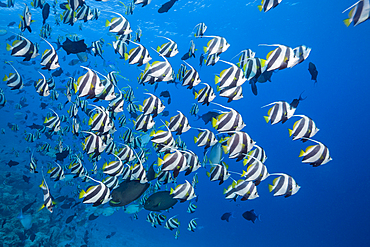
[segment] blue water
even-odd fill
[[[298,193],[288,198],[274,196],[267,190],[274,177],[270,177],[257,186],[259,197],[253,200],[230,202],[224,198],[223,191],[231,182],[231,178],[221,185],[209,181],[204,168],[197,170],[199,181],[195,191],[198,197],[197,210],[191,215],[186,213],[188,202],[177,204],[174,209],[164,213],[169,218],[177,214],[180,222],[180,234],[178,239],[174,239],[174,233],[160,226],[154,228],[145,220],[149,211],[143,210],[138,214],[138,220],[133,220],[120,209],[111,216],[101,216],[95,221],[86,220],[85,209],[91,207],[81,203],[73,209],[62,209],[57,204],[52,215],[45,209],[37,211],[43,202],[42,192],[38,186],[42,180],[41,173],[31,175],[24,166],[28,166],[30,153],[25,152],[28,146],[32,151],[39,142],[48,141],[53,148],[57,145],[56,136],[50,141],[42,134],[41,139],[31,143],[24,141],[24,132],[33,133],[26,125],[42,124],[49,109],[40,109],[40,102],[48,103],[50,108],[67,99],[61,92],[58,101],[51,101],[50,96],[41,99],[33,86],[34,81],[40,79],[40,56],[35,58],[36,64],[29,66],[20,64],[21,58],[11,57],[6,47],[5,39],[18,32],[19,15],[23,12],[24,2],[28,4],[35,22],[31,24],[33,32],[23,32],[27,38],[40,44],[40,54],[50,47],[38,37],[42,23],[41,10],[30,7],[30,2],[17,0],[14,8],[0,8],[0,28],[9,31],[6,35],[0,36],[2,76],[14,72],[4,61],[11,61],[26,83],[32,83],[19,93],[11,90],[4,82],[1,86],[8,102],[1,110],[0,129],[4,129],[6,134],[1,134],[1,196],[0,211],[1,219],[6,221],[0,230],[0,234],[5,246],[34,246],[50,246],[46,242],[51,237],[51,246],[62,246],[75,237],[70,246],[83,246],[83,235],[88,232],[88,246],[300,246],[368,246],[370,242],[369,184],[368,149],[369,130],[368,75],[370,50],[369,45],[370,21],[355,26],[346,27],[343,22],[347,15],[343,10],[355,3],[351,0],[329,1],[283,1],[280,5],[266,13],[258,11],[259,1],[178,1],[168,13],[160,14],[156,12],[165,1],[155,0],[145,7],[136,6],[133,15],[126,16],[134,32],[138,26],[144,31],[140,43],[149,49],[152,61],[163,61],[150,47],[156,48],[166,42],[161,36],[166,36],[178,44],[179,54],[168,59],[176,73],[182,62],[180,58],[188,50],[191,39],[196,43],[196,57],[187,60],[200,74],[200,79],[215,88],[214,77],[229,66],[220,62],[213,66],[199,66],[199,57],[210,38],[195,39],[192,33],[195,25],[203,21],[208,27],[205,35],[217,35],[226,38],[231,47],[220,56],[222,60],[237,62],[237,58],[231,59],[243,49],[252,49],[258,58],[264,58],[274,47],[265,47],[258,44],[283,44],[293,48],[303,44],[313,49],[307,60],[290,69],[286,69],[273,73],[272,82],[258,83],[258,96],[253,95],[247,81],[243,86],[243,99],[229,103],[217,93],[214,102],[234,108],[241,114],[246,125],[244,129],[266,152],[268,158],[265,163],[270,173],[281,172],[291,175],[301,187]],[[118,56],[108,44],[116,39],[103,24],[115,14],[102,11],[99,19],[85,23],[78,21],[73,27],[65,24],[56,25],[55,20],[63,11],[57,6],[57,14],[51,13],[47,21],[53,29],[49,41],[56,41],[58,35],[78,34],[88,45],[101,38],[105,39],[103,56],[126,80],[119,77],[119,88],[132,85],[138,105],[147,97],[144,92],[154,92],[154,86],[137,84],[137,77],[144,68],[129,64]],[[316,168],[302,162],[298,152],[311,144],[291,140],[288,133],[297,118],[271,126],[263,121],[268,109],[261,106],[280,100],[290,102],[302,93],[306,99],[299,104],[296,113],[312,117],[320,130],[313,139],[321,141],[328,147],[333,161]],[[182,86],[161,82],[155,94],[168,90],[173,102],[168,106],[166,99],[162,99],[170,115],[155,118],[157,128],[163,124],[158,119],[168,120],[180,110],[187,116],[192,127],[208,128],[216,133],[210,124],[206,125],[190,114],[191,105],[196,102],[191,91]],[[18,216],[20,209],[37,198],[37,202],[32,207],[35,241],[28,240],[30,232],[26,232],[27,239],[22,241],[18,235],[24,233]],[[76,79],[86,72],[83,68],[67,65],[76,55],[66,55],[65,51],[58,50],[59,61],[64,74],[55,78],[57,88],[65,88],[67,77],[64,73],[79,71]],[[68,186],[61,181],[62,191],[48,176],[46,180],[54,198],[72,193],[78,183],[85,190],[92,182],[87,185],[77,178],[74,185]],[[188,148],[203,159],[203,149],[194,144],[193,138],[199,132],[190,130],[180,136]],[[98,2],[87,0],[87,5],[104,10],[118,11],[123,14],[124,10],[119,1]],[[82,64],[105,74],[113,69],[104,65],[102,58],[89,55],[88,62]],[[83,140],[72,138],[72,132],[63,137],[64,143],[82,152],[81,144]],[[262,217],[253,224],[242,217],[242,213],[252,209]],[[230,171],[240,172],[247,167],[224,156]],[[312,82],[308,69],[308,62],[313,62],[319,71],[317,83]],[[40,170],[55,159],[35,153]],[[197,217],[198,228],[193,233],[187,230],[188,221]],[[201,106],[199,114],[221,109],[215,105]],[[114,136],[116,143],[126,128],[120,128],[116,119],[117,131]],[[221,217],[224,212],[234,212],[230,222],[222,221]],[[22,96],[29,105],[20,109],[14,109]],[[77,212],[78,217],[62,229],[67,217]],[[104,154],[98,163],[98,169],[113,156]],[[16,160],[21,164],[10,168],[5,164],[10,160]],[[19,124],[19,131],[15,132],[8,127],[8,123]],[[93,168],[85,153],[84,164],[89,171]],[[59,115],[68,115],[69,103],[63,110],[57,110]],[[185,182],[184,174],[179,174],[177,184]],[[146,164],[152,164],[156,156],[153,152]],[[22,175],[31,177],[29,185],[23,181]],[[129,128],[133,126],[125,108]],[[18,23],[10,28],[6,26],[13,21]],[[80,119],[88,117],[80,111]],[[112,232],[117,233],[110,238],[105,238]],[[82,130],[88,130],[88,125],[83,125]],[[68,158],[61,164],[69,165]],[[97,103],[107,107],[108,102]],[[41,71],[48,78],[48,71]],[[191,174],[186,179],[193,179]]]

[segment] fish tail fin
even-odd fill
[[[85,195],[86,193],[83,189],[79,194],[79,199],[83,198]]]
[[[7,43],[6,50],[9,51],[12,49],[12,46],[8,44]]]
[[[43,203],[42,206],[37,210],[40,211],[45,207],[45,206]]]
[[[289,133],[289,136],[293,135],[292,134],[292,130],[290,129],[288,129]]]
[[[105,27],[108,27],[110,25],[110,21],[107,19],[105,23]]]
[[[29,26],[26,27],[30,33],[32,32],[31,27]]]
[[[302,157],[304,154],[305,153],[304,150],[301,150],[299,156],[297,157]]]
[[[269,186],[269,192],[272,192],[273,186],[269,184],[268,188]]]
[[[262,7],[263,9],[262,5],[258,5],[257,8],[258,6],[259,11],[262,11]]]
[[[349,26],[351,22],[349,18],[344,20],[343,19],[344,24],[348,27]]]
[[[269,117],[268,116],[264,116],[264,118],[267,124],[269,121]]]

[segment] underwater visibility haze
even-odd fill
[[[370,246],[370,200],[368,189],[370,185],[368,148],[369,132],[369,71],[370,0],[307,1],[273,0],[252,1],[200,0],[110,0],[106,1],[82,0],[2,0],[0,4],[0,66],[3,80],[0,87],[0,217],[0,246],[175,246],[179,247],[190,246]]]

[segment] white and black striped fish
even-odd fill
[[[12,44],[12,45],[7,44],[7,48],[6,46],[7,51],[11,51],[11,56],[18,57],[24,57],[24,61],[28,61],[32,58],[34,58],[39,55],[37,46],[34,44],[29,40],[23,36],[19,35],[17,35],[23,39],[21,40],[15,40]]]
[[[216,144],[218,141],[215,136],[214,133],[207,129],[203,129],[197,128],[196,129],[201,132],[198,135],[198,137],[194,137],[194,142],[198,144],[196,145],[199,147],[204,146],[205,148],[206,149]]]
[[[55,111],[51,109],[54,112],[55,116],[52,116],[48,118],[46,117],[44,121],[44,125],[49,129],[54,132],[58,132],[60,129],[60,121],[61,123],[59,116]]]
[[[311,49],[310,47],[306,47],[304,44],[293,49],[294,55],[297,60],[296,59],[297,65],[305,60],[306,60],[310,53]]]
[[[113,154],[118,160],[119,161],[112,161],[108,163],[107,161],[103,166],[103,173],[104,173],[110,176],[117,176],[121,175],[123,171],[124,165],[121,159],[117,155]]]
[[[156,144],[160,144],[169,148],[173,146],[175,143],[175,141],[172,135],[170,130],[165,131],[161,130],[160,130],[156,132],[153,129],[151,133],[150,132],[151,140],[152,142]]]
[[[228,169],[226,164],[225,163],[225,162],[220,163],[222,164],[213,164],[213,166],[210,171],[211,172],[207,172],[207,174],[210,179],[210,181],[219,181],[219,185],[220,185],[230,177],[230,174],[227,169]]]
[[[77,86],[75,83],[75,92],[79,91],[79,95],[77,96],[81,97],[88,96],[88,98],[93,98],[97,95],[101,94],[105,88],[103,84],[101,83],[100,79],[96,73],[92,70],[86,67],[80,66],[83,68],[87,70],[88,70],[88,72],[82,76],[78,78],[77,82]]]
[[[175,179],[178,176],[179,172],[186,170],[188,167],[187,161],[185,156],[180,151],[176,150],[173,150],[175,151],[171,153],[167,153],[163,158],[164,159],[158,158],[158,166],[161,167],[161,171],[173,171],[173,175]]]
[[[23,88],[23,81],[22,77],[10,62],[5,62],[8,64],[14,69],[15,73],[10,73],[9,76],[6,76],[5,74],[3,81],[6,81],[8,86],[12,89],[10,90],[21,89]]]
[[[161,183],[165,184],[170,183],[174,181],[175,181],[175,180],[171,172],[169,171],[160,171],[157,176],[157,181],[159,181]]]
[[[85,22],[92,19],[94,16],[92,12],[92,10],[88,5],[84,4],[77,10],[76,16],[77,20],[83,20]]]
[[[184,61],[190,68],[190,70],[187,70],[185,74],[182,79],[182,86],[187,86],[188,89],[191,89],[196,86],[201,82],[201,80],[199,76],[199,73],[189,64],[185,61]]]
[[[102,181],[109,189],[111,191],[118,187],[119,185],[119,181],[118,176],[110,176],[106,178]]]
[[[190,200],[196,197],[194,190],[194,189],[190,183],[186,180],[185,181],[185,182],[186,183],[177,185],[175,189],[171,188],[170,194],[172,195],[174,199],[178,199],[181,201],[179,202],[184,202],[188,200]]]
[[[122,174],[122,180],[130,180],[131,174],[132,171],[130,166],[124,166],[124,168]]]
[[[152,59],[147,49],[142,45],[131,41],[133,43],[137,45],[138,45],[138,47],[131,49],[129,52],[124,54],[125,60],[128,60],[130,65],[137,64],[137,66],[142,66],[142,65],[147,63]]]
[[[217,117],[212,119],[212,125],[218,132],[235,131],[239,131],[245,127],[245,124],[243,120],[241,115],[235,110],[231,108],[223,106],[219,104],[215,103],[213,103],[226,109],[231,110],[228,112],[224,112]]]
[[[218,84],[221,89],[226,88],[235,87],[243,85],[246,80],[244,76],[243,70],[232,63],[226,61],[220,60],[222,62],[231,65],[231,67],[222,71],[219,76],[215,76],[215,83]]]
[[[83,131],[82,132],[89,134],[91,134],[89,136],[85,138],[85,143],[83,143],[83,148],[85,152],[89,155],[89,154],[93,154],[92,158],[94,158],[98,156],[105,150],[106,146],[106,144],[104,144],[102,138],[97,135],[91,132]]]
[[[53,181],[56,181],[63,180],[65,177],[63,168],[56,162],[54,163],[58,166],[56,167],[52,167],[54,168],[49,169],[47,173],[51,174],[50,175],[50,178],[55,180]]]
[[[221,88],[217,87],[217,89],[219,92],[220,97],[223,97],[228,98],[228,103],[235,100],[239,100],[239,99],[243,98],[242,86],[238,86],[236,87]]]
[[[244,75],[247,80],[251,80],[253,79],[257,80],[260,75],[266,70],[266,60],[258,58],[251,58],[247,60],[243,67],[244,73]]]
[[[235,195],[242,196],[241,201],[250,200],[254,199],[258,197],[259,197],[256,186],[253,182],[244,180],[238,180],[237,182],[233,182],[233,193],[235,193]]]
[[[30,162],[30,173],[38,173],[38,171],[36,171],[37,167],[37,162],[35,158],[33,156],[33,152],[31,153]]]
[[[274,102],[262,107],[273,105],[269,110],[267,114],[268,114],[268,116],[264,116],[266,123],[270,122],[272,126],[273,125],[280,122],[284,123],[294,115],[296,108],[292,107],[291,106],[288,102],[282,101],[277,101],[279,102]]]
[[[150,129],[154,127],[155,123],[153,119],[152,115],[142,113],[144,114],[139,115],[134,122],[134,126],[135,130],[139,131],[143,131],[146,132]]]
[[[116,12],[105,10],[106,12],[110,12],[119,15],[119,17],[112,18],[112,21],[106,20],[105,27],[109,26],[109,32],[114,33],[118,34],[116,35],[128,34],[132,32],[130,25],[130,24],[127,19],[120,14]]]
[[[207,106],[209,105],[211,101],[213,101],[216,96],[214,92],[212,87],[209,84],[205,83],[201,83],[207,86],[201,89],[197,92],[193,93],[195,94],[195,99],[197,99],[199,103],[202,103],[202,105],[207,104]]]
[[[193,202],[190,202],[188,208],[187,209],[187,213],[194,213],[197,207]]]
[[[274,8],[279,4],[280,4],[282,0],[262,0],[261,5],[258,5],[258,9],[261,11],[263,10],[265,12],[269,11],[270,9]]]
[[[124,58],[125,56],[126,51],[127,53],[127,45],[125,40],[121,39],[120,39],[117,37],[116,36],[117,40],[112,42],[112,46],[114,49],[115,54],[117,54],[117,52],[120,56],[120,58]]]
[[[72,133],[77,136],[79,136],[80,127],[80,123],[78,122],[76,118],[72,118]]]
[[[293,141],[294,140],[302,139],[303,142],[307,141],[307,139],[313,137],[319,130],[316,126],[315,122],[310,118],[306,116],[302,115],[295,115],[293,116],[301,117],[301,119],[295,122],[292,129],[289,129],[289,135],[293,137]]]
[[[194,232],[197,227],[197,224],[195,220],[199,218],[193,218],[195,219],[191,219],[188,225],[188,228],[186,228],[190,231]]]
[[[332,159],[329,153],[329,149],[322,143],[318,141],[310,139],[307,139],[313,142],[317,143],[317,145],[315,145],[307,147],[305,151],[301,150],[299,157],[303,157],[302,162],[303,163],[308,163],[314,167],[319,167],[317,166],[323,165],[332,160]]]
[[[243,159],[253,147],[255,143],[247,133],[240,131],[237,131],[233,132],[226,132],[230,134],[232,133],[232,136],[227,138],[227,142],[226,143],[223,147],[224,152],[229,154],[229,158],[232,159],[236,158],[238,162],[239,161]]]
[[[191,108],[190,113],[190,114],[194,116],[196,116],[197,115],[199,111],[199,107],[198,104],[194,103],[193,104]]]
[[[196,154],[189,150],[184,152],[185,159],[186,157],[187,166],[185,175],[189,175],[189,174],[198,170],[201,166],[198,156]],[[195,185],[192,184],[194,188]]]
[[[71,173],[75,174],[74,178],[81,177],[85,177],[86,173],[87,175],[87,171],[86,169],[83,165],[82,162],[78,156],[76,154],[76,157],[74,161],[70,164],[68,168],[71,169]]]
[[[55,87],[55,81],[52,75],[47,81],[48,85],[50,90],[53,90]],[[59,92],[58,95],[59,97]]]
[[[270,45],[262,44],[259,46],[279,46],[274,50],[269,52],[266,58],[266,70],[269,71],[277,70],[277,69],[281,70],[287,68],[291,68],[297,64],[298,60],[294,55],[293,49],[289,47],[284,45],[276,44]]]
[[[164,62],[156,61],[151,64],[151,65],[148,63],[145,70],[143,74],[143,79],[142,77],[141,84],[142,84],[146,82],[149,82],[149,84],[154,84],[154,82],[159,82],[163,81],[165,82],[170,81],[174,79],[173,76],[174,72],[171,65],[168,61],[163,55],[159,53],[160,56],[165,60]]]
[[[139,163],[137,163],[130,168],[131,170],[131,175],[130,180],[139,180],[141,184],[144,184],[148,182],[146,175],[146,171],[140,161]]]
[[[201,23],[197,24],[194,28],[196,28],[196,30],[194,34],[195,37],[202,37],[207,29],[207,27],[205,23]]]
[[[150,95],[150,97],[144,100],[143,104],[144,105],[139,107],[140,111],[141,111],[146,115],[150,114],[154,117],[155,117],[162,112],[165,108],[165,107],[160,99],[154,95],[149,93],[144,93]]]
[[[91,46],[91,50],[90,50],[93,55],[96,56],[98,55],[99,56],[103,59],[102,54],[104,52],[102,48],[102,44],[101,40],[96,40],[98,41],[93,41]]]
[[[73,26],[76,21],[77,21],[76,14],[74,10],[70,8],[70,9],[65,10],[60,16],[61,19],[64,24],[68,24],[72,26]]]
[[[283,196],[286,198],[297,193],[299,191],[300,187],[292,177],[286,174],[280,173],[270,174],[272,175],[276,175],[280,176],[276,178],[273,181],[273,185],[269,185],[269,191],[274,193],[274,196]]]
[[[214,54],[208,55],[206,59],[205,58],[204,62],[206,65],[207,66],[212,66],[216,64],[219,60],[220,58],[218,54],[216,53]]]
[[[133,150],[127,145],[123,144],[124,146],[124,147],[119,149],[115,154],[123,161],[121,162],[128,163],[134,160],[135,158]]]
[[[76,11],[78,8],[79,7],[84,5],[85,1],[86,0],[68,0],[68,2],[69,8],[73,10],[74,11]]]
[[[89,120],[88,124],[90,125],[92,131],[97,131],[101,133],[106,133],[113,128],[113,125],[109,116],[109,112],[102,106],[100,107],[93,105],[95,111],[96,109],[98,112],[92,116]]]
[[[43,209],[45,207],[51,214],[53,211],[54,204],[53,199],[50,193],[50,191],[44,177],[43,178],[41,185],[39,187],[42,189],[43,193],[43,199],[44,203],[43,204],[39,210]]]
[[[239,55],[240,54],[241,54],[239,58],[239,62],[237,64],[238,67],[243,68],[244,68],[244,66],[247,62],[250,59],[255,57],[255,52],[254,52],[250,49],[245,49],[247,50],[243,50],[235,56],[235,57]]]
[[[180,223],[177,218],[174,217],[178,217],[176,216],[178,215],[174,216],[168,219],[166,222],[164,227],[167,229],[172,231],[173,230],[178,228],[180,224]]]
[[[75,118],[77,117],[78,109],[78,105],[76,103],[72,103],[69,110],[67,112],[69,113],[69,117],[71,118]]]
[[[133,143],[134,139],[133,133],[132,130],[126,127],[127,129],[127,130],[122,136],[123,141],[127,144],[129,144]]]
[[[151,3],[152,0],[134,0],[134,3],[135,5],[142,4],[142,8],[143,7]]]
[[[157,52],[158,52],[164,56],[167,57],[172,57],[179,53],[177,46],[177,43],[176,43],[172,40],[166,37],[160,36],[158,36],[164,38],[170,41],[166,43],[161,46],[158,46],[157,48]]]
[[[58,56],[53,46],[45,39],[41,37],[51,48],[49,51],[49,49],[45,50],[42,56],[40,63],[40,65],[45,66],[41,68],[43,69],[52,70],[56,69],[60,67],[58,60]]]
[[[265,152],[263,148],[257,145],[254,145],[254,149],[248,152],[243,162],[243,165],[249,167],[250,165],[258,163],[258,161],[262,162],[263,163],[266,161],[267,157]]]
[[[170,123],[166,122],[166,124],[170,130],[170,131],[175,132],[176,132],[176,135],[181,135],[181,134],[186,132],[191,128],[188,120],[179,110],[178,112],[180,113],[175,116],[170,118]]]
[[[27,5],[26,3],[23,11],[23,15],[20,16],[22,20],[21,21],[19,25],[21,32],[23,32],[27,29],[31,34],[32,31],[30,26],[33,21],[32,20],[32,15]]]
[[[95,207],[106,203],[111,199],[110,190],[104,183],[87,176],[87,177],[96,182],[100,184],[94,186],[90,186],[86,191],[82,190],[79,195],[79,199],[84,198],[82,203],[89,204],[93,204],[93,207]]]
[[[255,161],[255,162],[247,167],[247,171],[244,171],[243,169],[242,177],[245,177],[245,180],[248,181],[254,181],[255,185],[259,185],[259,183],[269,177],[269,172],[268,174],[267,168],[261,161],[255,158],[251,157],[249,157]]]
[[[123,108],[125,100],[123,95],[121,91],[119,91],[119,96],[114,99],[110,101],[108,109],[111,112],[117,113],[119,112],[123,112]],[[122,116],[124,116],[123,114]]]
[[[360,0],[350,7],[348,8],[344,11],[342,13],[346,12],[348,9],[352,8],[348,15],[348,18],[344,20],[345,25],[348,27],[352,22],[354,26],[355,26],[369,19],[370,17],[370,1],[368,0]]]
[[[208,53],[208,56],[215,54],[221,54],[221,53],[226,51],[230,46],[224,37],[218,36],[203,36],[201,37],[213,38],[207,43],[207,47],[204,47],[204,53]]]

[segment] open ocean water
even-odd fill
[[[52,28],[45,39],[56,49],[68,38],[76,42],[83,39],[88,51],[78,54],[67,54],[63,47],[57,50],[60,67],[54,70],[43,70],[40,64],[42,55],[50,46],[40,38],[43,22],[42,9],[31,6],[31,1],[15,0],[14,7],[6,7],[7,2],[2,1],[0,11],[1,77],[14,73],[13,65],[22,78],[24,87],[12,91],[5,81],[0,85],[6,100],[1,107],[0,136],[0,246],[162,246],[317,246],[370,246],[370,217],[369,204],[370,173],[368,152],[369,128],[369,116],[370,20],[348,28],[343,22],[349,15],[344,10],[354,4],[356,0],[320,1],[282,1],[279,5],[265,13],[258,10],[261,1],[179,0],[165,13],[157,12],[167,0],[153,0],[147,6],[135,5],[132,15],[125,11],[132,2],[111,0],[105,2],[86,0],[85,4],[91,8],[101,10],[97,20],[77,20],[74,25],[64,24],[60,17],[65,11],[63,2],[44,1],[50,5],[50,14],[46,21]],[[120,90],[126,97],[122,112],[117,112],[115,120],[111,115],[104,124],[114,124],[116,129],[106,140],[114,141],[116,151],[128,144],[139,153],[141,151],[122,136],[130,129],[141,142],[144,153],[143,166],[147,172],[153,162],[157,177],[160,172],[157,159],[164,159],[163,154],[155,151],[149,135],[153,130],[139,131],[134,129],[135,114],[130,114],[128,107],[141,105],[152,94],[160,98],[165,108],[155,119],[154,131],[166,130],[164,123],[182,111],[192,128],[180,135],[172,132],[174,140],[180,136],[182,145],[172,145],[170,153],[183,149],[182,154],[190,150],[198,156],[202,167],[186,176],[182,170],[175,181],[160,185],[159,191],[169,191],[189,180],[191,184],[196,173],[198,183],[193,183],[196,197],[184,202],[178,201],[172,208],[156,213],[167,218],[161,225],[148,222],[149,210],[143,208],[146,198],[153,194],[158,177],[148,182],[150,186],[140,198],[123,207],[112,207],[107,200],[95,208],[79,199],[80,191],[100,184],[93,180],[85,181],[85,174],[99,182],[109,176],[103,173],[103,163],[118,160],[105,149],[95,161],[81,147],[89,135],[80,131],[91,131],[88,119],[98,112],[91,104],[108,108],[110,101],[78,98],[82,90],[72,92],[72,102],[66,102],[67,83],[70,78],[78,79],[88,72],[82,66],[94,70],[101,81],[111,70],[116,72],[117,84],[113,89],[118,98]],[[247,133],[266,153],[267,159],[263,162],[269,174],[256,188],[259,196],[255,199],[242,201],[242,194],[235,195],[235,200],[225,198],[224,190],[240,179],[247,166],[223,153],[216,164],[210,164],[209,159],[218,154],[209,148],[204,160],[205,150],[193,141],[200,132],[196,128],[208,129],[215,134],[219,142],[227,148],[231,145],[224,140],[236,132],[220,133],[212,125],[212,120],[206,124],[200,116],[213,112],[230,112],[231,108],[239,113],[245,124],[240,133]],[[218,92],[214,77],[232,66],[222,61],[238,64],[241,50],[251,49],[257,58],[265,59],[278,46],[263,46],[264,44],[293,48],[303,45],[311,49],[308,58],[291,68],[273,70],[270,81],[256,84],[259,94],[253,95],[248,79],[241,87],[243,98],[230,102]],[[106,21],[119,16],[111,11],[122,14],[131,25],[133,41],[138,28],[142,29],[140,44],[147,48],[152,59],[149,63],[165,61],[152,49],[168,42],[167,37],[177,43],[179,53],[167,59],[174,72],[174,81],[139,84],[138,80],[146,65],[132,65],[113,50],[112,43],[118,36],[106,27]],[[264,118],[272,106],[261,108],[273,102],[284,101],[290,103],[302,96],[294,115],[305,115],[313,120],[319,130],[311,139],[318,141],[326,146],[332,160],[317,167],[302,162],[299,151],[318,144],[312,141],[292,140],[288,131],[300,117],[293,116],[284,123],[270,124]],[[194,98],[194,90],[185,88],[176,76],[183,61],[181,57],[188,52],[191,40],[195,43],[195,56],[185,60],[198,72],[202,83],[210,84],[215,93],[214,104],[203,105]],[[23,61],[24,57],[13,57],[6,44],[12,45],[20,31],[18,26],[25,7],[25,3],[32,15],[31,32],[25,30],[22,36],[39,45],[39,55],[29,61]],[[212,66],[207,66],[199,59],[211,37],[195,37],[195,25],[204,22],[207,28],[203,36],[217,36],[225,38],[230,47],[219,55],[221,60]],[[274,195],[268,188],[278,176],[273,173],[288,174],[300,187],[297,193],[287,197]],[[42,78],[40,72],[48,79],[54,74],[55,87],[48,96],[39,96],[33,84]],[[207,173],[222,166],[218,164],[226,164],[231,176],[220,185],[218,181],[211,181]],[[87,173],[71,179],[69,166],[76,163],[77,155]],[[45,117],[56,116],[53,111],[58,114],[61,128],[58,132],[44,126]],[[44,181],[48,188],[46,196],[55,201],[52,212],[45,208],[39,210],[44,203],[43,190],[38,186]],[[54,181],[47,172],[57,166],[55,160],[64,169],[65,179]],[[98,39],[102,45],[102,55],[94,56],[90,48]],[[179,226],[171,231],[163,226],[174,215]],[[317,82],[312,80],[308,69],[310,61],[318,70]],[[253,222],[244,218],[242,213],[252,210],[260,217]],[[38,173],[30,173],[31,155],[36,159]],[[72,118],[79,123],[79,136],[72,133]],[[68,111],[73,104],[79,105],[77,113],[73,118]],[[200,107],[197,115],[191,115],[194,102]],[[69,154],[63,159],[57,160],[60,149]],[[187,229],[192,218],[196,223],[194,232]],[[193,213],[187,213],[190,202],[197,206]],[[132,205],[136,205],[139,212],[129,215]],[[226,121],[235,128],[235,115]],[[230,213],[229,223],[220,218],[226,213]],[[127,52],[138,46],[130,42],[127,47]],[[129,85],[135,97],[128,100]],[[193,88],[198,92],[205,84],[199,84]],[[124,166],[135,166],[137,159]],[[127,123],[119,123],[124,115]],[[239,142],[235,148],[246,147]],[[168,92],[171,98],[161,96]],[[93,131],[102,137],[102,131]],[[61,68],[62,74],[56,73]]]

